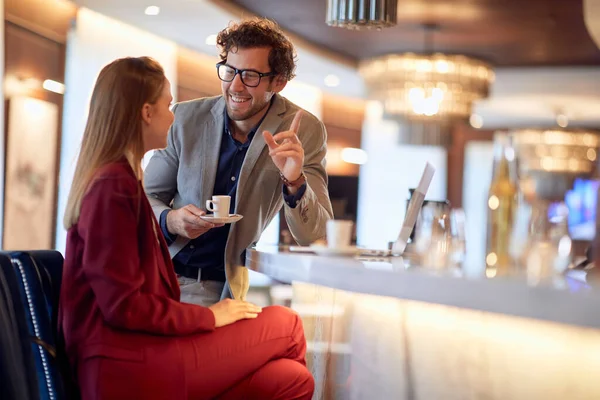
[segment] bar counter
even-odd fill
[[[326,257],[271,248],[248,249],[246,256],[247,267],[278,281],[292,284],[292,307],[302,316],[308,343],[308,364],[316,379],[315,399],[404,399],[408,400],[449,399],[571,399],[600,399],[600,382],[595,376],[600,369],[600,294],[574,275],[550,284],[528,285],[524,278],[465,278],[457,271],[435,271],[419,267],[400,257]]]

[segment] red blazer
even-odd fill
[[[102,167],[96,174],[94,182],[82,202],[79,222],[68,230],[65,263],[59,310],[59,323],[65,338],[67,352],[85,398],[97,396],[99,392],[110,393],[110,388],[97,386],[99,381],[109,386],[122,375],[122,385],[139,378],[144,380],[147,393],[136,392],[135,398],[162,398],[156,390],[171,394],[168,398],[178,398],[185,388],[180,368],[181,358],[174,337],[215,330],[214,315],[209,309],[195,305],[180,303],[180,291],[166,244],[141,185],[126,160]],[[117,373],[114,368],[95,362],[101,359],[126,361],[125,374]],[[153,386],[152,381],[163,382]]]

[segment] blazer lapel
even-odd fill
[[[211,110],[213,118],[208,118],[204,121],[204,125],[202,137],[200,141],[200,149],[199,153],[202,157],[201,168],[198,172],[202,177],[201,181],[200,192],[198,197],[202,203],[196,206],[203,209],[207,199],[212,198],[218,165],[221,143],[223,137],[225,104],[224,99],[220,98],[215,104]]]
[[[263,131],[267,130],[273,134],[277,131],[282,121],[281,115],[285,112],[286,108],[283,98],[276,94],[273,104],[261,124],[256,131],[242,165],[239,178],[236,199],[236,213],[238,209],[239,200],[243,197],[243,193],[247,185],[247,181],[259,158],[266,146],[265,140],[262,135]]]

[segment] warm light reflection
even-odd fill
[[[498,197],[494,195],[491,195],[488,201],[488,205],[491,210],[495,210],[498,209],[500,202]]]
[[[492,267],[496,265],[497,263],[498,258],[496,254],[497,253],[491,252],[486,257],[486,263],[487,265]]]
[[[597,154],[595,150],[590,148],[587,152],[587,158],[591,161],[595,161],[597,157]]]
[[[497,273],[497,269],[495,268],[487,268],[485,272],[486,276],[486,277],[491,279],[495,277],[496,277]]]
[[[17,95],[28,95],[30,92],[41,89],[42,84],[40,80],[35,78],[23,78],[8,74],[5,78],[4,83],[5,97],[11,97]]]
[[[42,87],[46,90],[59,94],[64,94],[65,92],[65,85],[59,82],[52,80],[48,79],[43,82]]]
[[[364,150],[355,148],[343,148],[341,154],[342,160],[348,163],[361,165],[366,163],[368,160],[368,155]]]
[[[344,306],[344,316],[332,318],[325,316],[302,318],[308,346],[307,366],[315,378],[316,393],[343,388],[343,392],[333,393],[332,398],[392,399],[405,392],[409,373],[412,390],[427,399],[447,399],[450,387],[453,399],[477,398],[566,400],[600,398],[600,387],[594,374],[582,374],[581,370],[600,371],[600,330],[478,310],[477,298],[472,309],[380,296],[349,292],[316,285],[294,283],[294,303],[312,303],[332,310]],[[505,298],[481,299],[481,304],[500,305],[528,312],[544,306],[544,298],[513,298],[508,290]],[[457,294],[455,300],[468,307],[467,299]],[[561,315],[560,310],[547,309],[545,315]],[[439,290],[452,290],[440,285]]]

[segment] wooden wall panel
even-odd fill
[[[5,30],[5,78],[10,79],[14,78],[22,80],[33,79],[41,83],[46,79],[51,79],[60,82],[64,82],[65,54],[65,45],[43,37],[29,30],[10,23],[6,23]],[[46,91],[40,86],[31,88],[27,94],[32,97],[60,104],[62,103],[62,95]]]
[[[327,171],[329,175],[344,176],[358,176],[359,172],[359,165],[346,163],[341,158],[341,153],[342,149],[347,147],[356,148],[361,148],[361,139],[362,127],[364,119],[366,102],[361,99],[357,99],[333,95],[325,93],[323,99],[322,119],[328,134],[328,142]]]
[[[64,0],[5,0],[5,19],[10,22],[23,27],[44,37],[60,43],[65,43],[67,34],[72,22],[76,18],[77,7],[71,2]]]
[[[185,48],[179,47],[178,51],[177,66],[177,72],[178,78],[177,87],[177,101],[183,101],[190,100],[195,98],[213,96],[221,94],[221,88],[220,81],[217,76],[215,64],[219,61],[217,57],[212,57],[189,50]]]
[[[361,131],[352,129],[344,128],[329,124],[326,124],[326,128],[328,136],[327,144],[328,148],[327,161],[327,171],[328,175],[347,176],[358,176],[359,172],[359,165],[347,163],[341,159],[341,155],[342,149],[349,147],[352,148],[360,148],[360,143]]]
[[[199,98],[206,97],[210,97],[211,95],[212,94],[205,93],[197,90],[191,89],[178,85],[177,90],[177,102],[187,101]]]
[[[76,8],[72,3],[62,0],[5,0],[5,96],[9,96],[11,88],[9,82],[17,83],[29,80],[35,84],[25,90],[21,87],[19,93],[27,96],[54,103],[59,107],[59,115],[62,115],[63,96],[43,89],[40,85],[45,79],[51,79],[63,83],[64,81],[67,31],[76,15]],[[60,161],[60,136],[62,124],[60,117],[57,128],[58,139],[55,172],[57,178]],[[6,111],[4,124],[6,136],[8,123]],[[56,226],[56,213],[52,216],[53,222],[52,227]],[[55,205],[57,194],[56,190],[55,195]],[[56,232],[52,232],[53,239]]]
[[[363,99],[359,99],[323,93],[323,100],[322,119],[325,124],[356,131],[361,131],[364,119],[366,103]],[[352,140],[354,141],[356,147],[360,147],[360,134],[358,137],[354,136]]]

